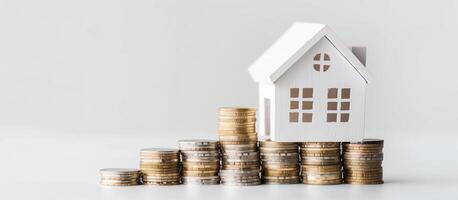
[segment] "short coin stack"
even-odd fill
[[[220,158],[218,146],[218,142],[211,140],[180,140],[178,141],[182,159],[183,171],[182,170],[183,175],[182,179],[184,184],[189,184],[208,185],[219,184],[219,178],[218,174],[220,166]]]
[[[294,184],[300,182],[299,172],[300,172],[299,158],[298,147],[298,143],[292,142],[282,142],[264,141],[260,141],[259,144],[261,160],[262,170],[262,179],[264,183],[269,184]]]
[[[221,183],[227,185],[239,185],[244,186],[253,185],[257,185],[261,183],[259,175],[260,171],[259,154],[257,147],[256,120],[256,110],[253,108],[219,108],[219,136],[222,154],[222,169],[220,172]]]
[[[384,141],[377,139],[365,139],[360,142],[344,142],[343,145],[344,180],[348,184],[383,184],[383,170],[382,166],[383,156],[383,149]]]
[[[105,168],[107,169],[102,169],[100,170],[101,178],[100,184],[102,185],[109,186],[127,186],[138,185],[140,182],[140,170],[135,169],[113,168]]]
[[[308,184],[326,185],[331,184],[341,184],[342,182],[341,162],[340,153],[340,142],[303,142],[301,145],[301,161],[302,175],[303,183]]]
[[[176,185],[181,183],[179,155],[179,151],[175,149],[161,148],[149,148],[145,149],[141,149],[140,156],[140,167],[142,174],[142,180],[143,184],[150,185]]]

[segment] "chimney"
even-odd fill
[[[352,47],[352,51],[353,53],[365,67],[366,65],[366,52],[367,48],[366,47],[354,46],[356,47]]]

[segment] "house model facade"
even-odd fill
[[[250,66],[249,71],[253,79],[259,84],[259,88],[258,131],[261,136],[266,136],[275,141],[355,141],[362,140],[364,136],[365,116],[365,100],[366,86],[370,79],[365,66],[365,48],[357,48],[353,51],[338,40],[334,32],[326,25],[297,22],[290,27],[269,49]]]

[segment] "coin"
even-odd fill
[[[140,180],[140,170],[136,169],[120,168],[105,168],[99,170],[101,176],[100,183],[101,185],[108,186],[128,186],[135,185],[139,184]]]

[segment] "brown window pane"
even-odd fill
[[[299,107],[299,102],[297,101],[290,101],[290,109],[298,109]]]
[[[349,99],[350,97],[350,88],[344,88],[342,89],[341,98],[344,99]]]
[[[324,56],[324,61],[330,61],[330,59],[329,55],[325,53]]]
[[[350,110],[350,102],[341,102],[341,105],[340,110]]]
[[[293,98],[298,98],[299,96],[299,88],[290,88],[290,97]]]
[[[321,57],[321,54],[319,53],[315,55],[313,59],[315,61],[319,61]]]
[[[336,88],[329,88],[328,91],[328,98],[337,98],[338,89]]]
[[[313,101],[302,101],[302,110],[309,110],[313,109]]]
[[[303,88],[303,98],[313,98],[313,88]]]
[[[328,102],[327,106],[327,110],[337,110],[337,102]]]
[[[313,117],[312,113],[302,113],[302,122],[312,122],[312,115]]]
[[[289,122],[298,122],[298,119],[299,113],[295,112],[290,112],[289,115]]]
[[[320,70],[320,66],[321,68],[320,64],[314,64],[313,66],[315,70],[319,72]]]
[[[327,122],[336,122],[337,120],[337,114],[335,113],[328,113],[327,116]]]
[[[349,113],[342,113],[340,117],[340,122],[348,122],[349,120]]]
[[[323,65],[323,71],[326,72],[330,67],[330,65]]]

